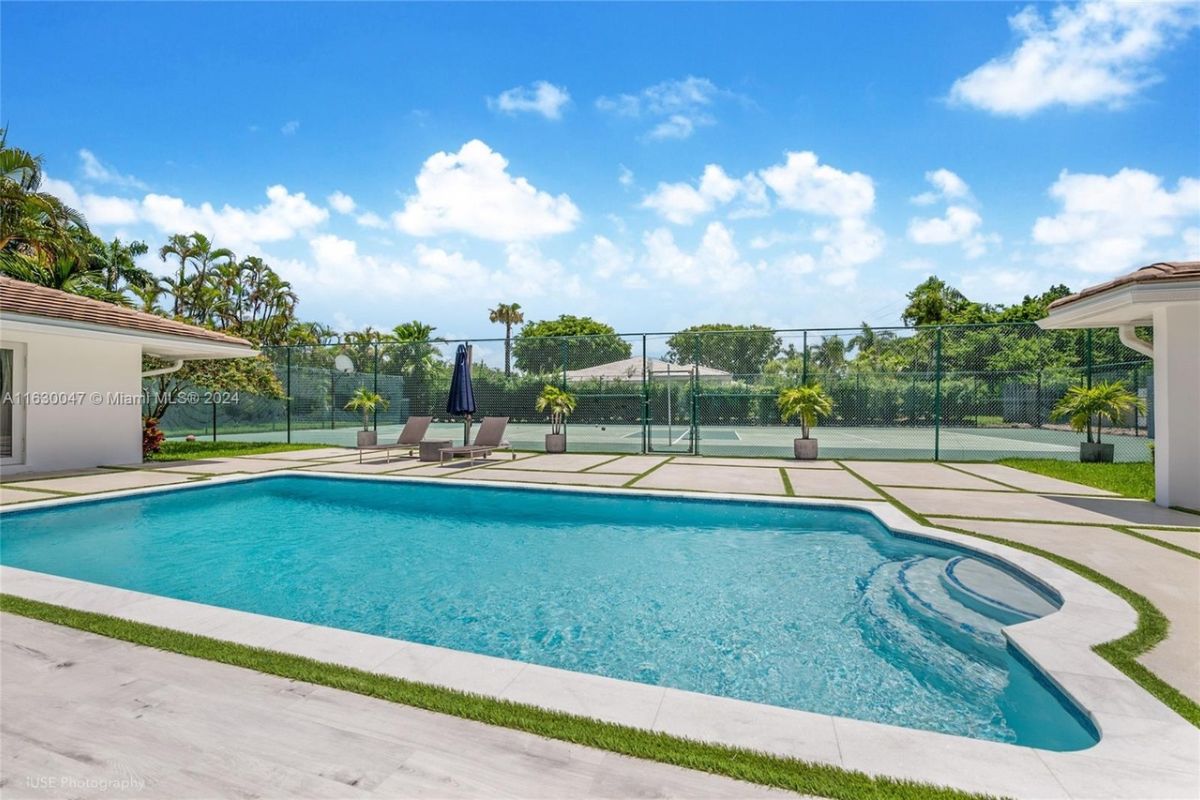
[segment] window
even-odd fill
[[[15,353],[13,349],[0,349],[0,458],[12,458],[14,454],[14,379]]]

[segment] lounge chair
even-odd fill
[[[390,462],[390,450],[395,449],[407,449],[410,458],[425,435],[432,420],[432,416],[425,416],[421,417],[409,416],[396,442],[359,447],[359,463],[362,463],[363,451],[386,451],[385,461]]]
[[[498,449],[510,449],[509,443],[502,438],[509,419],[508,417],[484,417],[481,423],[473,444],[446,448],[439,450],[440,462],[444,464],[447,457],[451,459],[460,456],[468,457],[472,463],[478,457],[486,458],[494,451]],[[512,452],[512,458],[516,459],[516,454]]]

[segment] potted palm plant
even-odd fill
[[[344,407],[347,411],[358,411],[362,413],[363,419],[363,429],[357,433],[357,445],[362,448],[377,445],[377,432],[370,430],[371,417],[377,409],[386,410],[389,405],[388,401],[377,393],[360,386],[355,391],[351,399]]]
[[[547,453],[564,453],[566,448],[565,419],[575,410],[577,399],[564,389],[551,385],[545,385],[543,390],[536,402],[536,411],[541,412],[549,412],[552,432],[545,436],[545,448]]]
[[[1085,463],[1098,462],[1111,463],[1114,459],[1114,444],[1103,443],[1101,432],[1103,423],[1106,419],[1114,426],[1119,424],[1126,414],[1135,409],[1144,413],[1146,403],[1127,389],[1123,381],[1098,382],[1091,387],[1077,386],[1070,387],[1051,412],[1054,419],[1067,418],[1072,429],[1080,433],[1086,432],[1086,441],[1080,443],[1080,461]],[[1093,419],[1095,423],[1095,439],[1093,440]]]
[[[810,429],[816,425],[818,418],[832,414],[832,400],[818,383],[811,383],[806,385],[784,389],[776,399],[782,422],[786,423],[793,418],[798,418],[800,422],[802,437],[794,439],[794,455],[797,460],[812,460],[818,457],[818,441],[809,437]]]

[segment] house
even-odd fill
[[[1117,327],[1122,342],[1134,350],[1153,359],[1156,504],[1200,510],[1200,326],[1200,262],[1162,262],[1148,266],[1051,303],[1048,316],[1037,324],[1046,329]],[[1153,342],[1138,337],[1136,327],[1153,327]]]
[[[666,380],[677,381],[689,381],[695,378],[705,382],[728,383],[732,381],[731,373],[703,365],[669,363],[661,359],[636,357],[630,358],[580,369],[569,370],[564,373],[566,381],[639,382],[643,381],[643,371],[649,380],[659,382]]]
[[[141,463],[143,356],[151,356],[171,363],[161,372],[177,370],[185,360],[251,357],[258,353],[247,341],[177,321],[5,277],[0,280],[0,475]]]

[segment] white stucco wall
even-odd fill
[[[1154,366],[1156,501],[1159,505],[1200,509],[1200,303],[1166,305],[1154,310]]]
[[[137,342],[82,335],[63,335],[5,327],[0,332],[0,346],[24,349],[24,364],[15,365],[20,388],[20,371],[24,369],[24,393],[47,396],[48,401],[23,404],[24,456],[19,463],[0,464],[0,472],[7,474],[30,471],[46,471],[92,467],[104,464],[128,464],[141,462],[141,403],[123,404],[112,402],[111,393],[137,396],[141,389],[141,347]],[[83,398],[72,403],[50,395],[80,393]]]

